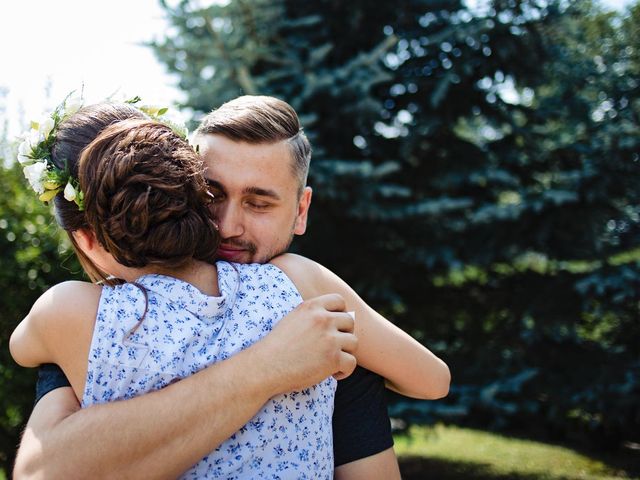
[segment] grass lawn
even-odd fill
[[[640,453],[633,453],[592,457],[563,446],[513,438],[483,431],[440,425],[433,428],[412,427],[408,435],[395,436],[395,450],[399,457],[404,480],[412,480],[432,478],[439,480],[470,478],[492,480],[510,479],[519,480],[547,479],[560,480],[579,479],[589,480],[640,479]]]

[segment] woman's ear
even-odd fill
[[[76,243],[81,250],[86,254],[95,250],[98,245],[95,235],[93,231],[89,229],[79,229],[72,232],[72,235]]]

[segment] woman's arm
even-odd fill
[[[447,395],[450,382],[450,373],[446,364],[425,347],[379,314],[365,303],[348,285],[332,272],[320,265],[306,258],[291,254],[286,254],[271,260],[273,264],[285,272],[294,283],[304,298],[329,293],[338,293],[344,297],[347,309],[355,312],[355,333],[358,339],[356,357],[360,365],[385,377],[389,388],[409,397],[429,399],[437,399]]]
[[[56,363],[62,367],[78,397],[83,392],[87,368],[87,363],[96,315],[102,287],[87,282],[69,281],[54,286],[41,295],[25,318],[14,331],[10,340],[10,350],[15,362],[26,367],[34,367],[44,363]]]

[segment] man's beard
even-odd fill
[[[221,243],[242,249],[249,253],[250,257],[247,263],[258,263],[262,264],[267,263],[273,258],[287,252],[293,240],[294,234],[294,227],[292,226],[289,236],[286,242],[267,251],[259,254],[261,256],[256,256],[258,253],[258,246],[252,242],[239,239],[222,239]]]

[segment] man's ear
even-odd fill
[[[299,235],[303,235],[306,230],[308,214],[312,197],[312,191],[311,187],[306,186],[304,189],[302,194],[298,203],[296,219],[294,227],[294,234]]]

